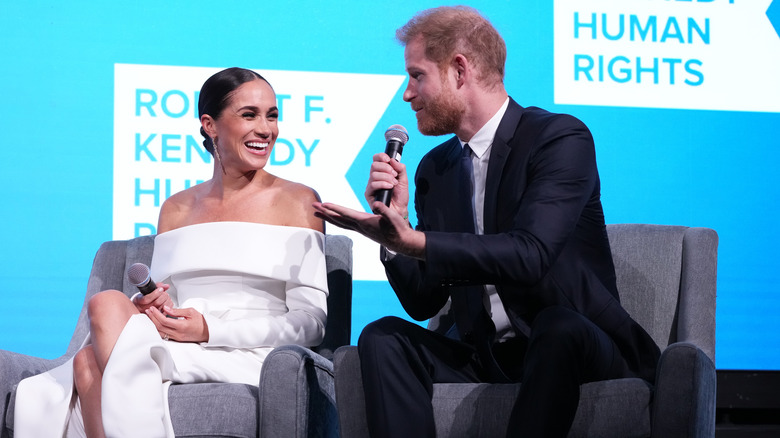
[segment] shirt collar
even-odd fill
[[[499,125],[508,107],[509,99],[508,97],[493,117],[473,136],[471,140],[467,142],[475,155],[480,158],[486,153],[492,144]],[[462,147],[467,143],[459,139]]]

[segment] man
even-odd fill
[[[435,436],[431,384],[439,382],[523,382],[507,429],[510,436],[565,437],[578,407],[580,383],[635,375],[652,382],[660,350],[642,328],[632,320],[619,303],[615,274],[600,199],[600,186],[592,137],[586,126],[573,117],[520,106],[505,92],[503,81],[506,52],[504,41],[492,25],[475,10],[464,7],[443,7],[421,12],[396,33],[405,48],[405,60],[409,81],[403,97],[416,113],[419,131],[427,135],[456,134],[426,154],[417,168],[415,202],[418,221],[416,231],[407,223],[408,183],[405,166],[382,153],[375,156],[365,194],[375,214],[362,213],[332,204],[314,204],[319,216],[334,224],[360,232],[383,245],[382,258],[390,282],[406,311],[417,320],[432,318],[451,299],[455,327],[439,334],[398,318],[386,317],[365,327],[358,344],[363,376],[369,428],[373,437]],[[372,200],[376,190],[393,188],[390,206]]]

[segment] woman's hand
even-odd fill
[[[148,309],[153,307],[159,309],[163,309],[164,306],[173,307],[173,302],[170,296],[167,292],[170,287],[168,284],[158,282],[156,283],[157,287],[154,291],[146,295],[137,294],[134,298],[133,302],[138,310],[143,313]]]
[[[180,342],[207,342],[209,338],[208,327],[204,317],[201,313],[192,308],[180,309],[174,309],[169,306],[163,306],[162,311],[155,307],[150,307],[145,311],[151,320],[155,325],[162,338],[166,340],[174,340]]]

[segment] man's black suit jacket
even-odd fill
[[[459,159],[462,147],[455,136],[423,156],[416,173],[415,205],[418,221],[417,229],[426,233],[426,258],[424,262],[399,255],[384,262],[389,280],[405,310],[416,320],[425,320],[436,315],[456,288],[494,283],[516,333],[522,333],[521,320],[530,325],[538,312],[548,306],[559,305],[574,309],[599,326],[615,341],[632,371],[641,378],[653,382],[660,352],[652,338],[632,319],[620,304],[600,196],[600,185],[592,136],[584,124],[573,116],[551,113],[535,107],[523,108],[511,99],[500,124],[491,148],[485,192],[484,217],[484,235],[463,232],[461,198],[465,195],[458,188]]]

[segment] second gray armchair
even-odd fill
[[[655,387],[638,378],[601,381],[582,385],[580,402],[569,437],[713,437],[715,422],[715,309],[718,236],[713,229],[640,224],[617,224],[607,226],[622,304],[639,324],[648,331],[662,350]],[[520,384],[462,384],[436,383],[433,389],[433,403],[437,437],[500,437],[506,434],[507,422]],[[336,387],[342,438],[360,438],[368,436],[359,358],[356,347],[340,347],[335,357]],[[445,310],[428,323],[431,330],[445,330],[453,324]]]

